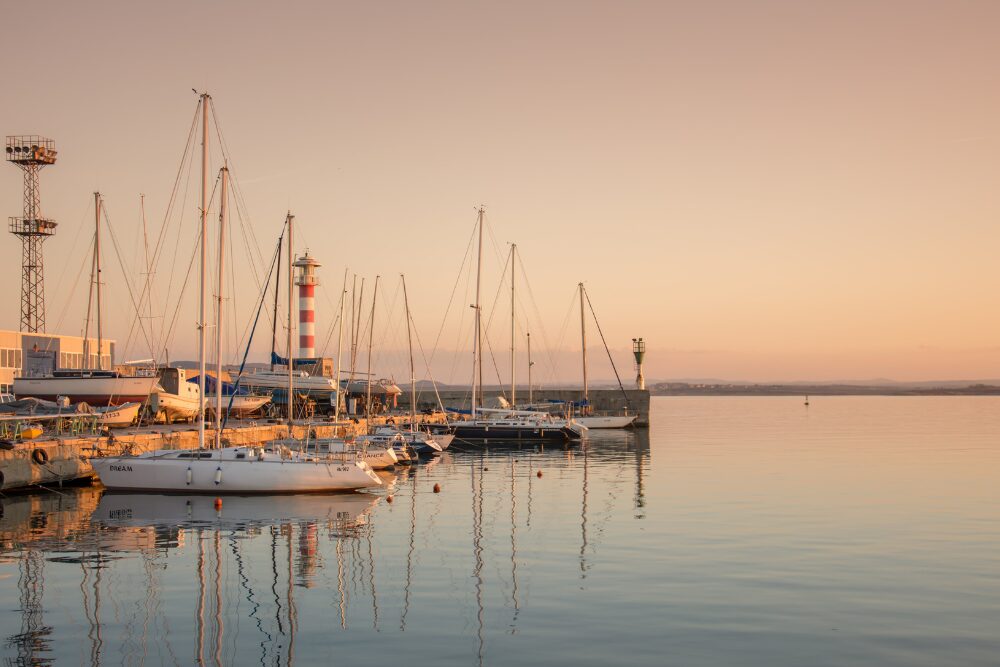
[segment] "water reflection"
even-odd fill
[[[649,464],[649,449],[635,433],[602,434],[579,449],[518,447],[449,453],[397,473],[383,473],[383,494],[224,497],[219,505],[213,496],[113,494],[90,488],[0,499],[0,595],[17,592],[18,609],[0,613],[6,664],[46,665],[56,661],[191,664],[307,664],[330,657],[322,647],[332,628],[364,639],[377,632],[385,640],[384,616],[400,619],[391,629],[414,639],[437,627],[459,643],[449,651],[453,664],[486,664],[501,635],[516,635],[533,594],[546,591],[545,575],[540,575],[550,536],[574,524],[560,498],[574,495],[579,510],[577,547],[581,577],[586,577],[598,546],[592,538],[594,521],[608,522],[606,493],[617,493],[618,479],[635,474],[635,498],[621,497],[630,512],[643,505],[642,473]],[[472,641],[466,653],[461,649],[463,636]],[[441,494],[430,491],[437,482],[445,488]],[[387,493],[395,496],[392,504],[381,502]],[[593,504],[596,483],[600,500]]]

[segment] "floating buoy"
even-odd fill
[[[436,483],[435,483],[433,488],[433,492],[436,493],[440,493],[441,489],[441,488],[440,484]]]
[[[216,498],[214,502],[214,507],[216,510],[220,510],[222,508],[223,502],[221,498],[217,497]]]
[[[386,502],[388,503],[392,503],[394,499],[392,495],[388,495],[386,498]]]
[[[541,478],[543,475],[542,471],[540,469],[536,474],[538,478]]]

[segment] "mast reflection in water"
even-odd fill
[[[3,498],[0,525],[0,592],[5,600],[18,600],[0,614],[6,664],[46,664],[58,661],[88,664],[311,664],[328,660],[333,646],[345,663],[354,655],[398,655],[402,651],[453,664],[488,664],[504,650],[537,599],[545,606],[562,595],[549,574],[553,564],[570,563],[575,550],[582,573],[596,562],[601,541],[587,537],[609,521],[631,519],[636,503],[624,482],[649,465],[649,452],[632,433],[604,434],[581,451],[540,446],[492,448],[487,452],[448,453],[398,473],[383,473],[386,492],[327,495],[224,497],[220,508],[212,496],[110,494],[91,487]],[[603,498],[601,508],[588,511],[588,494]],[[387,614],[399,621],[387,627],[381,620]],[[393,493],[395,503],[384,503],[384,493]]]

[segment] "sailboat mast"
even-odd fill
[[[533,404],[532,367],[534,363],[531,358],[530,332],[526,334],[527,340],[528,371],[528,400],[529,404]]]
[[[216,423],[214,448],[221,448],[222,422],[222,377],[223,305],[224,265],[225,231],[227,219],[228,178],[229,174],[227,166],[223,166],[221,170],[221,191],[219,225],[218,272],[218,285],[216,321],[216,381],[215,421]]]
[[[291,434],[293,415],[293,351],[292,347],[293,341],[293,226],[294,216],[288,211],[286,218],[288,230],[288,265],[287,269],[288,295],[287,328],[287,371],[288,385],[287,392],[289,435]]]
[[[346,268],[340,306],[339,327],[337,362],[335,380],[336,386],[335,421],[339,421],[341,396],[341,389],[340,380],[342,364],[342,350],[344,323],[344,319],[345,303],[347,295],[346,286],[348,271]]]
[[[482,343],[480,298],[481,292],[481,272],[484,210],[482,206],[478,210],[478,252],[476,286],[475,319],[474,370],[472,400],[472,416],[475,417],[477,413],[477,403],[482,404]],[[479,392],[477,398],[477,387]]]
[[[586,334],[584,311],[584,287],[583,282],[579,283],[580,307],[581,335],[582,346],[583,392],[584,401],[587,402],[589,398],[589,394],[587,368],[587,357]]]
[[[371,386],[372,378],[372,362],[373,336],[375,317],[375,309],[380,276],[376,275],[369,326],[369,340],[367,360],[367,381],[366,404],[365,408],[366,416],[366,428],[368,428],[371,415],[371,400],[372,390]]]
[[[516,408],[516,381],[515,374],[516,364],[515,327],[515,278],[516,244],[512,244],[511,249],[511,334],[510,338],[511,342],[511,359],[510,363],[511,373],[511,406]]]
[[[206,93],[202,93],[200,102],[202,107],[202,172],[201,205],[200,261],[199,327],[199,414],[198,445],[200,449],[205,447],[205,413],[206,385],[205,381],[206,363],[206,302],[205,295],[207,264],[207,188],[208,150],[207,136],[208,132],[208,101],[211,97]]]
[[[276,333],[278,317],[278,300],[281,271],[282,246],[284,235],[279,236],[279,243],[275,284],[273,307],[272,330],[272,343],[270,365],[270,369],[273,373],[275,367],[274,358],[277,350],[276,341]]]
[[[102,201],[99,191],[95,195],[95,245],[94,256],[96,283],[97,327],[97,338],[98,342],[97,357],[97,369],[102,371],[102,319],[101,315],[102,311],[101,305],[102,301],[101,278],[100,230],[100,217],[102,206]]]
[[[410,374],[411,393],[410,402],[411,430],[416,430],[416,405],[415,372],[412,343],[411,322],[405,279],[405,275],[401,274],[402,283],[404,295],[404,304],[406,313],[407,327],[407,336],[409,352]]]

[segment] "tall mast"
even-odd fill
[[[83,351],[84,349],[82,368],[87,369],[91,368],[89,359],[92,351],[89,337],[92,306],[94,297],[94,287],[96,272],[96,251],[92,256],[92,265],[88,295],[88,300],[83,339]],[[99,218],[99,192],[95,192],[95,226],[96,227],[100,225],[96,221]],[[95,245],[96,243],[96,230],[95,232]]]
[[[528,400],[529,404],[533,404],[532,367],[534,363],[531,358],[530,331],[527,334],[527,345],[528,367]]]
[[[369,340],[367,360],[367,381],[366,404],[365,410],[366,414],[366,429],[368,428],[371,415],[371,396],[372,392],[371,388],[372,376],[371,370],[373,341],[373,334],[375,318],[375,308],[380,277],[381,276],[377,275],[375,281],[372,306],[369,325]]]
[[[472,416],[475,417],[477,413],[477,401],[481,406],[482,400],[482,343],[480,298],[481,288],[481,269],[483,234],[483,223],[484,209],[482,205],[478,210],[477,224],[478,228],[478,252],[477,267],[475,313],[474,373],[473,380],[472,405]],[[479,394],[477,398],[477,386]]]
[[[515,278],[516,244],[512,244],[511,249],[511,338],[510,336],[511,346],[510,348],[511,354],[510,366],[511,370],[511,406],[516,408],[516,393],[515,364],[516,358],[515,335]]]
[[[228,210],[227,206],[229,173],[226,165],[221,168],[221,191],[219,225],[218,272],[218,284],[216,326],[216,391],[215,414],[216,427],[215,432],[215,448],[221,448],[222,422],[222,376],[223,306],[224,264],[225,232]]]
[[[580,315],[581,327],[583,374],[583,390],[584,402],[588,401],[588,394],[587,357],[586,334],[584,311],[584,286],[582,282],[578,284],[580,300]]]
[[[102,371],[102,310],[101,305],[102,301],[101,278],[100,230],[100,217],[102,206],[102,200],[99,192],[95,192],[95,245],[94,256],[96,283],[97,327],[97,338],[98,342],[97,357],[97,369]]]
[[[272,343],[270,365],[270,370],[274,371],[275,366],[274,359],[276,352],[276,332],[278,317],[278,300],[281,271],[281,266],[282,246],[284,234],[279,237],[279,243],[275,283],[272,328]]]
[[[208,144],[207,140],[208,128],[208,103],[210,96],[203,92],[200,96],[200,103],[202,107],[202,173],[201,206],[200,261],[200,284],[198,329],[199,329],[199,415],[198,442],[199,448],[205,448],[205,413],[206,391],[205,375],[206,371],[206,300],[205,295],[207,264],[207,192]]]
[[[410,402],[411,430],[416,430],[415,405],[416,398],[414,361],[412,344],[411,323],[405,279],[405,275],[401,275],[407,324],[407,336],[409,352],[410,373],[411,395]]]
[[[288,407],[289,436],[291,431],[293,416],[293,354],[293,269],[293,224],[294,216],[288,211],[286,218],[288,229],[288,273],[287,277],[288,287],[287,340],[287,351],[288,357],[287,362],[288,393],[287,397]]]
[[[335,377],[336,389],[335,420],[339,422],[341,395],[341,388],[340,381],[342,362],[342,349],[344,322],[345,303],[347,294],[346,286],[348,271],[346,268],[340,306],[337,364]]]

